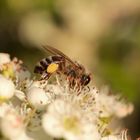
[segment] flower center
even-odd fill
[[[80,133],[79,132],[78,122],[78,118],[74,116],[66,116],[68,117],[64,117],[63,120],[63,125],[66,130],[71,131],[76,134]]]
[[[8,100],[6,99],[8,98],[1,96],[0,96],[0,104]]]
[[[3,73],[1,74],[8,78],[11,77],[9,78],[13,78],[14,77],[14,73],[13,68],[11,63],[7,63],[9,64],[4,64],[2,67],[2,71],[1,69],[0,73]]]

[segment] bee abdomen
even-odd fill
[[[51,60],[49,58],[45,58],[43,59],[39,62],[38,63],[35,67],[34,69],[34,73],[37,73],[41,74],[46,70],[48,66],[51,62]]]
[[[36,65],[34,69],[34,73],[37,73],[42,74],[43,73],[43,69],[42,66]]]
[[[60,56],[56,56],[58,55],[54,56],[51,56],[47,58],[42,59],[35,67],[34,69],[34,73],[38,73],[41,74],[45,72],[51,73],[55,72],[58,68],[58,64],[60,64],[63,60],[64,59]]]

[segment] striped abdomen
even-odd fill
[[[63,57],[59,56],[55,55],[57,56],[51,56],[47,58],[42,59],[35,67],[34,69],[34,73],[38,73],[41,74],[46,73],[51,74],[55,72],[59,69],[59,65],[63,63],[64,63],[64,61]]]

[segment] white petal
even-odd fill
[[[0,53],[0,65],[7,63],[8,63],[12,60],[10,60],[10,55],[6,53]]]
[[[5,78],[4,76],[0,75],[0,97],[3,98],[7,99],[11,98],[14,94],[15,88],[14,83],[10,80]]]
[[[114,106],[116,116],[120,118],[122,118],[132,113],[134,109],[134,108],[133,104],[129,104],[117,103],[115,107]]]
[[[43,117],[42,123],[43,127],[46,132],[47,133],[52,136],[55,137],[62,137],[63,136],[63,132],[62,125],[61,125],[59,120],[58,120],[56,116],[51,115],[47,114],[46,113]]]

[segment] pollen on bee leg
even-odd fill
[[[50,64],[47,68],[47,72],[49,73],[53,73],[58,69],[59,65],[55,63]]]

